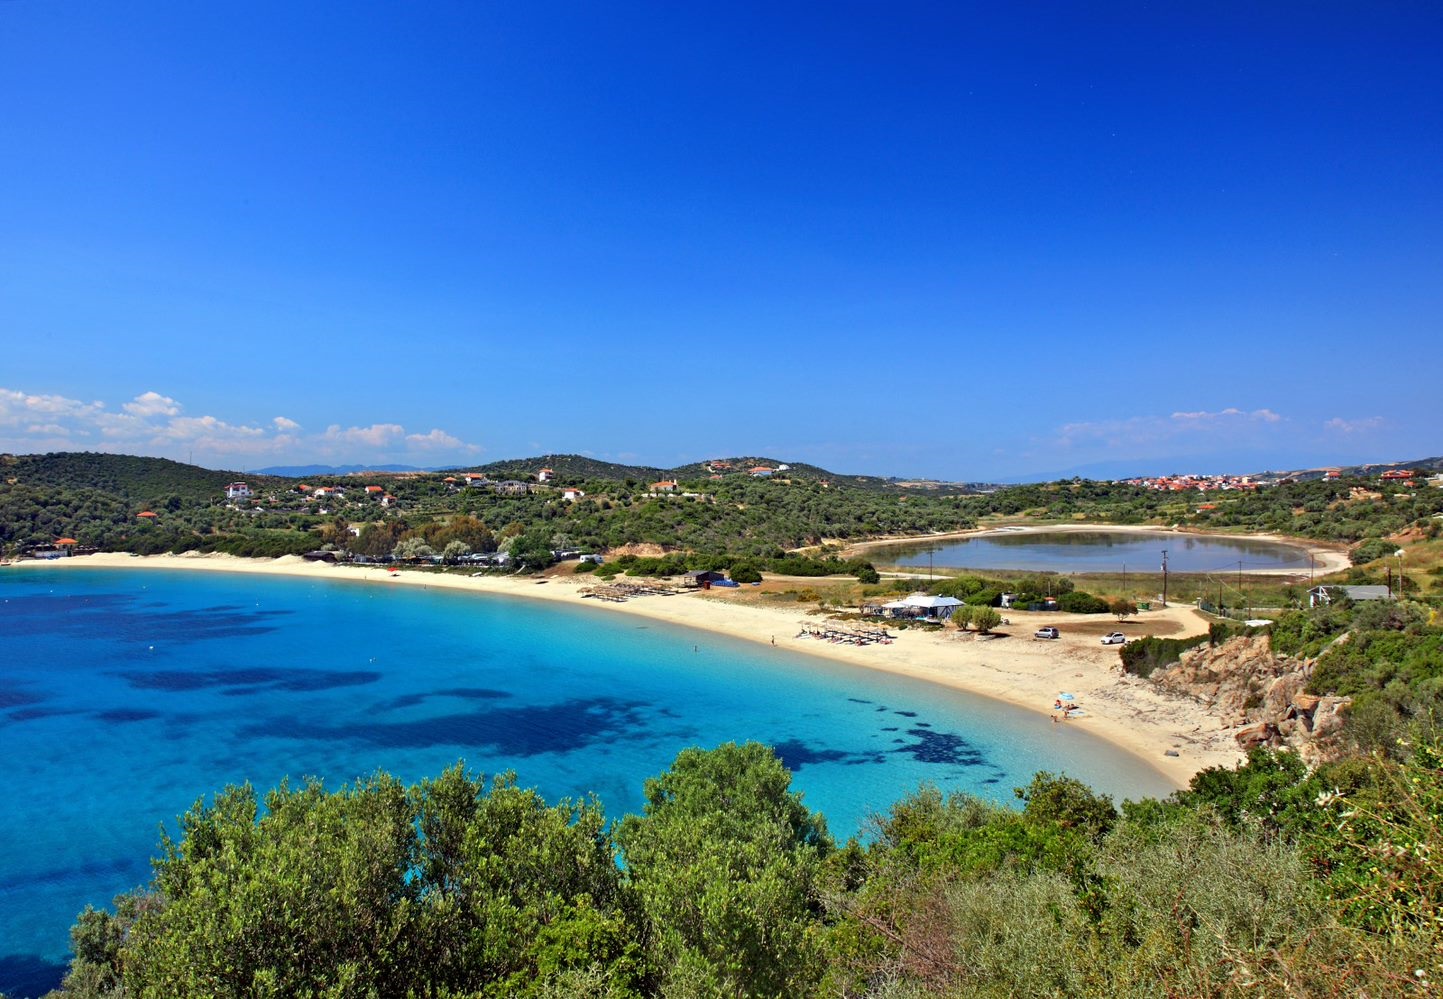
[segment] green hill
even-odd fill
[[[91,452],[59,452],[39,455],[0,455],[0,474],[6,482],[15,485],[64,489],[92,489],[134,502],[145,503],[176,495],[187,501],[206,501],[219,498],[227,484],[243,478],[254,486],[279,481],[268,477],[245,476],[237,472],[211,470],[166,459]]]

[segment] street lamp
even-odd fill
[[[1398,561],[1398,595],[1400,599],[1406,596],[1406,588],[1404,583],[1403,566],[1404,550],[1398,549],[1394,554]]]

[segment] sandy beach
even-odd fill
[[[1177,606],[1145,612],[1120,627],[1112,616],[1005,611],[1009,621],[994,638],[947,631],[902,630],[891,645],[857,646],[831,643],[799,635],[803,623],[822,623],[798,604],[763,605],[747,590],[718,589],[608,603],[584,599],[580,592],[587,576],[515,577],[424,572],[392,572],[380,567],[330,565],[290,556],[273,560],[254,560],[222,555],[162,555],[145,557],[106,553],[54,560],[19,562],[0,571],[24,571],[28,568],[182,570],[279,575],[356,582],[370,585],[435,587],[596,607],[605,611],[648,618],[919,679],[1012,704],[1034,712],[1038,724],[1084,725],[1092,734],[1126,750],[1181,788],[1199,769],[1241,760],[1228,725],[1193,701],[1162,695],[1144,681],[1122,674],[1116,647],[1100,645],[1099,637],[1116,629],[1130,636],[1199,634],[1208,622],[1192,608]],[[1072,692],[1087,716],[1054,723],[1052,704],[1060,691]],[[1034,640],[1033,632],[1044,624],[1060,628],[1061,640]]]
[[[842,557],[849,558],[866,555],[888,547],[947,542],[969,538],[1005,535],[1097,532],[1169,535],[1257,540],[1287,545],[1302,550],[1315,558],[1310,570],[1318,577],[1345,570],[1351,566],[1346,545],[1322,543],[1308,539],[1272,534],[1249,534],[1245,535],[1200,531],[1158,526],[1062,523],[1050,525],[1002,525],[926,536],[893,538],[853,543],[843,548]],[[1247,575],[1305,577],[1309,575],[1309,566],[1297,570],[1268,568],[1243,570]]]

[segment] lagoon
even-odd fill
[[[1138,531],[1078,530],[1057,531],[1004,529],[986,534],[931,543],[910,543],[876,548],[871,557],[879,564],[925,569],[930,564],[935,568],[986,570],[1013,570],[1076,573],[1160,573],[1163,549],[1167,554],[1170,573],[1234,573],[1238,571],[1275,570],[1307,571],[1310,563],[1308,552],[1299,546],[1253,538]]]
[[[461,760],[485,774],[511,769],[551,800],[595,792],[612,818],[641,807],[643,780],[664,770],[682,747],[755,739],[775,746],[811,807],[822,810],[839,838],[866,831],[867,819],[924,781],[1004,802],[1038,769],[1066,772],[1118,797],[1167,793],[1169,783],[1144,763],[1075,727],[1040,724],[1038,715],[934,685],[595,609],[430,589],[378,587],[356,582],[182,571],[41,568],[0,573],[0,784],[10,815],[0,834],[0,990],[17,994],[58,980],[73,919],[86,904],[107,905],[113,895],[146,882],[162,823],[174,832],[176,815],[228,783],[250,782],[261,789],[314,774],[333,786],[382,768],[410,783]]]

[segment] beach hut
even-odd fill
[[[954,596],[933,596],[929,593],[914,593],[902,601],[902,605],[915,609],[918,618],[931,618],[935,621],[945,621],[952,616],[952,612],[963,604]]]

